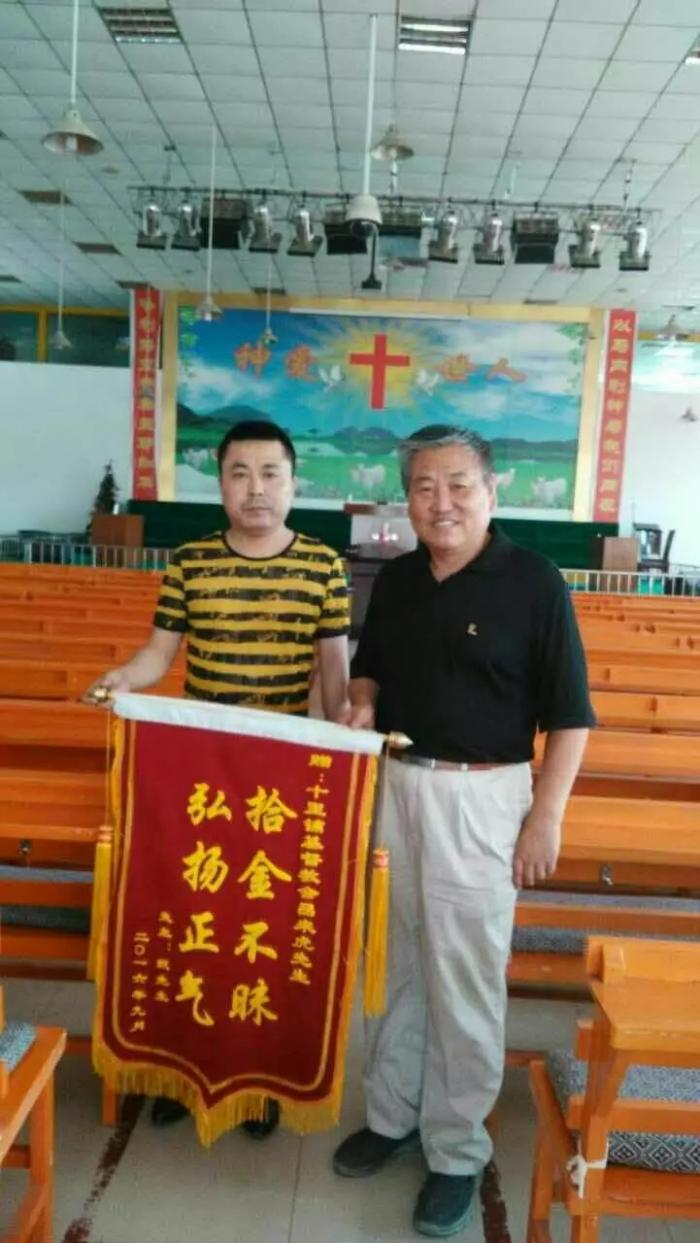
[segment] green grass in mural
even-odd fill
[[[368,500],[390,502],[404,500],[396,452],[357,451],[349,452],[328,441],[297,438],[295,442],[298,456],[297,471],[297,494],[300,498]],[[496,471],[502,477],[499,486],[499,504],[527,508],[570,508],[573,502],[575,459],[551,448],[538,452],[538,445],[529,444],[526,451],[538,453],[537,457],[518,457],[512,452],[501,455],[496,451]],[[180,427],[178,431],[176,461],[178,465],[188,465],[213,482],[217,472],[214,450],[220,439],[220,429]]]

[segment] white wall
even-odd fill
[[[676,533],[671,552],[672,561],[700,566],[700,422],[685,422],[680,418],[689,406],[700,415],[700,396],[699,391],[664,393],[633,385],[629,417],[620,517],[620,534],[630,534],[633,521],[656,523],[665,531],[675,527]]]
[[[59,532],[84,530],[106,463],[112,460],[122,500],[129,499],[131,484],[131,377],[129,369],[0,362],[0,535],[25,527]],[[665,529],[676,527],[673,560],[700,566],[700,423],[683,422],[680,417],[691,404],[700,413],[699,391],[664,393],[633,385],[620,519],[622,534],[629,534],[633,520],[656,522]]]
[[[84,530],[107,462],[112,461],[122,501],[129,499],[131,491],[131,376],[130,369],[4,362],[0,363],[0,534],[10,534],[22,527],[56,532]]]

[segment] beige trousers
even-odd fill
[[[520,826],[531,805],[531,773],[528,763],[475,771],[434,770],[389,760],[383,810],[375,842],[390,850],[391,890],[386,1013],[368,1022],[365,1079],[369,1127],[385,1136],[400,1137],[419,1127],[427,1164],[434,1173],[469,1174],[479,1171],[490,1158],[492,1145],[484,1124],[499,1092],[503,1076],[507,969],[516,895],[512,880],[512,857]]]

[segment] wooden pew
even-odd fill
[[[0,636],[16,634],[36,636],[39,644],[43,637],[50,638],[68,637],[93,639],[106,634],[110,641],[128,642],[135,648],[144,644],[150,635],[153,617],[142,610],[138,613],[125,614],[125,610],[121,609],[116,617],[113,613],[105,613],[90,617],[67,615],[46,617],[42,610],[32,614],[30,610],[5,610],[0,607]]]
[[[2,768],[0,778],[0,907],[72,909],[83,912],[84,919],[63,921],[74,927],[88,927],[92,895],[91,881],[96,845],[109,818],[108,795],[102,773],[47,772],[45,781],[38,782],[33,771]],[[9,974],[8,959],[27,964],[40,961],[81,963],[77,978],[85,979],[88,939],[86,931],[66,933],[59,920],[51,919],[48,926],[15,920],[10,928],[6,911],[2,952],[5,972]],[[72,970],[66,978],[76,978]],[[52,876],[43,875],[48,868]]]
[[[6,977],[87,981],[88,975],[95,852],[99,843],[111,841],[105,777],[103,772],[45,772],[38,781],[35,769],[1,769],[0,774],[0,900],[5,922],[0,954],[0,974]],[[103,1121],[110,1125],[116,1121],[117,1101],[114,1093],[103,1087]],[[68,1051],[90,1056],[90,1036],[76,1034],[68,1041]]]
[[[44,661],[83,664],[102,662],[103,668],[119,665],[126,662],[133,653],[133,643],[109,639],[38,636],[11,635],[0,632],[0,660],[40,660]]]
[[[591,698],[599,727],[607,728],[694,733],[700,732],[700,695],[657,695],[644,693],[592,690]]]
[[[596,932],[700,938],[700,804],[671,801],[573,796],[568,805],[563,824],[561,853],[556,872],[546,886],[520,892],[516,909],[516,927],[508,975],[511,994],[556,997],[581,995],[585,984],[580,948],[585,934]]]
[[[689,652],[700,653],[700,632],[683,630],[667,632],[649,631],[647,627],[635,630],[632,625],[628,627],[618,622],[581,620],[578,625],[584,645],[588,651],[617,646],[624,647],[635,653],[664,652]]]
[[[101,676],[110,663],[96,660],[91,663],[35,660],[36,661],[0,659],[0,699],[29,698],[40,700],[51,700],[78,699],[92,682]],[[151,693],[182,695],[184,662],[179,657],[171,669]]]
[[[700,735],[649,733],[604,729],[591,732],[573,791],[580,794],[602,794],[613,797],[661,798],[695,802],[700,800]],[[544,738],[540,735],[536,740],[534,768],[539,769],[544,748]]]
[[[596,654],[588,654],[588,670],[589,686],[595,690],[609,689],[619,691],[646,691],[657,694],[682,695],[700,695],[700,670],[659,667],[651,655],[648,661],[627,665],[610,661],[600,660]]]

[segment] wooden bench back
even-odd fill
[[[700,695],[663,695],[594,689],[590,694],[599,727],[622,729],[638,729],[675,732],[700,732]]]
[[[693,782],[700,782],[700,736],[656,734],[613,730],[597,730],[590,733],[581,769],[585,773],[602,774],[641,775]],[[540,735],[536,741],[536,765],[540,764],[544,746],[544,738]]]
[[[652,657],[642,663],[626,665],[612,661],[601,660],[594,654],[588,654],[588,675],[590,688],[599,690],[638,691],[674,695],[700,695],[700,670],[659,667]]]
[[[80,698],[90,684],[103,674],[107,665],[105,661],[80,662],[74,661],[22,660],[0,659],[0,700],[18,698],[42,700],[75,700]],[[184,681],[184,663],[180,657],[168,673],[152,691],[156,693],[176,696],[181,695]]]

